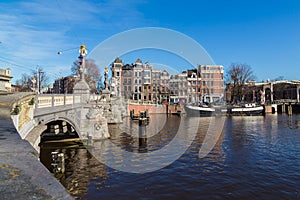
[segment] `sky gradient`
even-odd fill
[[[276,78],[282,76],[288,80],[300,80],[300,74],[300,1],[296,0],[242,1],[225,0],[175,1],[154,0],[150,1],[131,0],[127,1],[115,0],[106,1],[48,0],[32,0],[27,1],[0,1],[0,68],[11,67],[14,80],[19,79],[22,73],[29,73],[38,65],[45,69],[51,80],[71,73],[70,69],[73,61],[77,59],[78,53],[77,47],[84,42],[90,51],[102,42],[115,34],[135,28],[150,27],[160,27],[174,30],[182,33],[196,40],[209,54],[216,64],[225,66],[225,71],[232,62],[246,63],[251,66],[258,81]],[[125,57],[125,63],[131,63],[135,61],[134,56],[139,54],[133,56]],[[152,58],[147,60],[154,63],[161,62]],[[181,63],[168,63],[173,66]],[[60,56],[57,51],[64,51]]]

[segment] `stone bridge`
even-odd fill
[[[12,108],[11,113],[14,124],[22,139],[28,140],[36,150],[39,150],[40,137],[43,132],[46,132],[54,134],[63,133],[67,134],[71,132],[77,133],[79,137],[84,140],[91,139],[96,140],[109,138],[108,124],[115,123],[122,123],[122,116],[126,114],[126,107],[122,102],[121,97],[113,97],[88,94],[31,94],[21,95],[20,93],[20,97],[12,103]]]
[[[284,80],[280,80],[282,81],[277,81],[261,83],[255,83],[256,86],[261,86],[262,88],[263,94],[263,98],[262,100],[263,104],[268,101],[272,102],[276,102],[278,104],[287,103],[299,103],[300,101],[300,82],[298,81],[291,81],[291,82]],[[285,85],[295,86],[296,95],[296,99],[286,99],[274,100],[274,87],[280,84],[287,84]]]
[[[127,114],[125,106],[120,96],[112,95],[114,93],[108,89],[108,67],[105,71],[105,88],[102,92],[101,96],[91,94],[89,86],[85,80],[85,63],[86,47],[84,44],[80,46],[79,52],[80,54],[78,58],[80,79],[77,81],[73,89],[73,94],[30,94],[22,96],[13,103],[12,108],[12,119],[21,137],[29,141],[35,149],[39,151],[40,138],[42,133],[59,134],[67,134],[74,133],[84,140],[96,140],[109,138],[108,125],[110,123],[122,123],[122,116]]]

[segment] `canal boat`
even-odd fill
[[[264,107],[260,105],[256,105],[255,103],[250,103],[246,104],[237,106],[228,107],[227,112],[230,115],[259,115],[263,115],[264,111]]]
[[[186,104],[184,107],[185,111],[188,117],[189,116],[213,116],[211,115],[215,112],[215,108],[207,106],[208,105],[198,105]]]

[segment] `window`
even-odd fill
[[[124,69],[123,76],[126,77],[130,76],[128,71],[125,71]]]
[[[120,72],[118,71],[116,74],[117,78],[118,77],[120,76]]]
[[[144,71],[144,77],[150,77],[150,71]]]

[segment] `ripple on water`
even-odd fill
[[[118,171],[108,167],[98,161],[85,150],[65,149],[66,156],[66,176],[62,181],[68,189],[73,191],[76,198],[91,199],[168,199],[293,199],[299,199],[300,170],[300,120],[299,116],[290,117],[277,115],[262,117],[233,117],[227,118],[222,134],[213,149],[206,157],[199,159],[198,154],[205,136],[209,122],[209,118],[202,121],[195,139],[193,143],[181,157],[173,163],[157,171],[141,174],[135,174]],[[178,126],[178,120],[169,120],[168,128],[160,130],[159,134],[153,136],[147,140],[143,150],[150,152],[161,148],[170,142],[176,134],[174,127]],[[113,142],[120,147],[129,151],[138,152],[139,146],[139,140],[127,134],[116,133]],[[165,157],[159,156],[157,162],[162,162]],[[105,154],[113,154],[108,149]],[[115,162],[122,162],[120,159]]]

